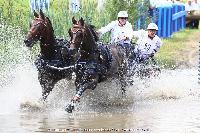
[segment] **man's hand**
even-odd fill
[[[124,35],[123,40],[129,40],[129,37],[125,36]]]

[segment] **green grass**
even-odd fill
[[[176,66],[175,67],[176,62],[180,55],[179,54],[180,52],[186,48],[188,44],[188,40],[189,40],[191,36],[198,32],[200,32],[200,30],[186,29],[184,30],[182,30],[173,34],[171,38],[163,39],[162,38],[163,44],[163,45],[160,50],[158,54],[156,55],[156,59],[157,59],[159,63],[163,64],[164,67],[171,68],[175,68]]]

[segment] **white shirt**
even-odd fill
[[[131,41],[132,37],[133,29],[132,30],[132,25],[127,21],[125,25],[123,26],[119,26],[119,24],[118,20],[114,21],[113,21],[106,26],[101,28],[101,29],[98,30],[98,33],[99,31],[102,35],[103,34],[109,31],[111,32],[111,43],[114,43],[119,41],[123,39],[121,38],[128,37]]]
[[[189,5],[188,3],[186,4],[185,5],[185,9],[186,11],[190,11],[194,10],[194,8],[193,4]]]
[[[192,5],[194,10],[200,10],[200,4],[198,3],[193,2]]]
[[[140,30],[138,31],[134,31],[133,34],[134,37],[138,38],[137,43],[136,41],[137,45],[135,46],[134,53],[135,51],[136,55],[138,55],[140,59],[148,59],[151,54],[155,54],[160,48],[163,44],[161,40],[157,35],[152,39],[148,37],[148,32],[144,30]]]

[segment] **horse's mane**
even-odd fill
[[[87,26],[91,32],[94,38],[95,42],[99,41],[99,38],[96,31],[95,30],[95,26],[90,24],[87,25]]]

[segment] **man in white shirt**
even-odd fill
[[[185,9],[188,14],[192,13],[194,11],[194,7],[192,3],[192,0],[187,0],[187,3],[185,5]]]
[[[147,31],[143,30],[135,31],[133,32],[133,36],[138,39],[136,43],[137,44],[134,49],[134,51],[137,61],[141,62],[142,61],[148,60],[148,59],[153,57],[155,53],[159,50],[162,45],[163,44],[161,40],[156,34],[157,30],[158,30],[158,26],[154,23],[150,23],[147,28]]]
[[[185,5],[185,9],[187,13],[187,15],[193,15],[195,10],[196,10],[197,7],[196,6],[192,1],[193,0],[188,0],[186,4]],[[188,27],[194,29],[194,28],[198,29],[199,25],[199,20],[197,19],[194,19],[190,20],[190,21],[186,23],[186,27]]]
[[[198,0],[194,0],[192,4],[193,5],[194,13],[194,14],[199,14],[200,12],[199,13],[200,9],[200,2],[199,4]],[[197,29],[199,28],[199,19],[194,19],[193,23],[193,27]],[[195,12],[196,12],[197,13],[195,13]]]
[[[200,4],[198,0],[194,0],[192,4],[195,11],[199,11],[200,9]]]
[[[106,26],[101,28],[97,31],[100,35],[104,34],[108,32],[111,32],[111,43],[119,43],[121,41],[130,41],[132,39],[132,35],[133,31],[131,23],[128,22],[128,15],[127,11],[121,11],[118,13],[117,20],[113,21]]]

